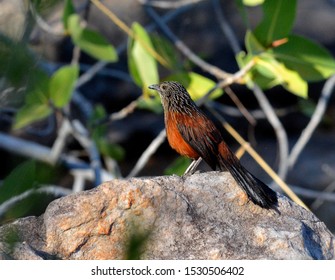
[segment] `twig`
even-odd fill
[[[253,83],[253,85],[251,86],[256,98],[257,98],[259,104],[262,109],[267,117],[268,120],[274,129],[277,138],[279,151],[279,158],[278,175],[284,180],[286,177],[288,169],[287,161],[289,148],[288,144],[288,140],[286,132],[282,124],[276,114],[272,106],[262,90],[259,87],[259,86]]]
[[[210,64],[203,60],[184,44],[184,42],[177,37],[165,23],[161,20],[160,16],[156,13],[152,7],[145,6],[145,8],[151,17],[157,24],[162,31],[175,45],[178,50],[194,63],[205,71],[211,74],[217,78],[221,80],[231,76],[230,74],[213,65]]]
[[[288,159],[288,164],[289,168],[292,168],[296,162],[300,154],[308,142],[312,135],[314,131],[320,122],[324,114],[331,95],[334,89],[335,83],[335,75],[334,75],[328,79],[324,85],[318,103],[311,119],[307,126],[302,132],[298,140],[292,149]]]
[[[163,9],[172,9],[179,8],[183,6],[194,4],[204,1],[205,0],[185,0],[169,1],[142,0],[139,0],[137,1],[144,5],[147,5]]]
[[[220,25],[220,27],[225,35],[229,44],[230,44],[232,49],[235,54],[239,53],[242,50],[240,46],[239,42],[234,33],[231,27],[228,23],[225,17],[221,7],[220,2],[219,0],[212,0],[212,4],[217,18]]]
[[[4,215],[7,211],[17,203],[28,197],[33,194],[50,194],[56,197],[66,196],[67,195],[71,193],[72,193],[71,190],[58,186],[44,186],[37,189],[30,189],[20,194],[10,198],[0,205],[0,217]]]
[[[95,143],[90,137],[88,132],[81,122],[77,120],[72,120],[71,123],[71,127],[73,128],[72,133],[73,135],[79,142],[87,152],[89,156],[90,160],[90,164],[95,174],[95,185],[99,185],[102,181],[102,177],[101,172],[102,168],[100,159],[100,155]]]
[[[325,200],[324,197],[329,197],[335,190],[335,181],[334,181],[328,185],[324,190],[322,193],[321,191],[318,197],[314,197],[316,198],[314,202],[311,205],[311,209],[315,210],[319,208]],[[335,194],[332,195],[335,196]]]
[[[229,86],[228,85],[225,89],[225,91],[237,107],[242,114],[251,125],[254,126],[258,123],[257,122],[250,112],[247,109],[239,99]]]
[[[137,175],[143,168],[151,156],[155,153],[158,148],[164,141],[166,136],[166,132],[164,128],[158,135],[151,143],[147,148],[142,154],[135,165],[135,166],[128,175],[127,178],[133,177]]]
[[[50,34],[57,36],[64,36],[64,31],[65,30],[59,31],[51,27],[38,13],[35,8],[34,4],[30,3],[29,2],[29,6],[31,13],[37,24],[42,30]]]
[[[53,165],[55,164],[51,158],[51,149],[42,145],[26,140],[11,136],[0,132],[0,148],[5,149],[5,150],[25,157],[30,158]],[[59,163],[65,166],[70,169],[90,169],[90,165],[83,161],[75,157],[66,154],[62,154],[59,158]],[[112,175],[102,169],[102,174],[103,178],[107,178],[112,179]],[[20,147],[20,149],[17,148]]]
[[[144,41],[138,36],[115,14],[110,10],[103,4],[98,0],[90,0],[94,5],[110,19],[122,30],[126,33],[129,37],[134,39],[141,44],[141,46],[163,66],[168,67],[168,62],[158,53]]]
[[[331,202],[335,202],[335,194],[327,191],[320,191],[312,190],[301,187],[291,185],[292,190],[297,194],[302,196],[306,198],[314,199],[319,200]],[[328,186],[334,188],[335,181],[332,184]],[[315,208],[312,203],[311,208],[311,209],[315,210]]]
[[[119,111],[111,114],[109,118],[110,122],[111,121],[119,120],[124,118],[134,111],[136,108],[137,107],[139,98],[130,103],[125,107],[123,108]]]
[[[235,107],[226,105],[213,101],[211,101],[212,105],[215,109],[220,111],[225,114],[234,117],[245,117],[240,111],[240,110]],[[275,109],[275,114],[279,117],[285,116],[293,112],[297,112],[297,108],[295,106],[291,106],[291,107],[279,109]],[[251,110],[249,111],[255,120],[266,119],[266,116],[264,112],[260,109],[254,109],[256,110]]]
[[[66,142],[66,138],[71,134],[71,128],[68,122],[67,121],[63,121],[58,131],[58,134],[56,140],[55,140],[51,150],[50,159],[51,157],[52,162],[57,162],[64,148]]]

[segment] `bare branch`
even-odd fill
[[[225,89],[225,93],[226,92],[242,114],[251,125],[254,126],[258,123],[257,122],[250,112],[247,109],[236,95],[228,85]]]
[[[119,120],[124,118],[134,111],[136,108],[138,104],[138,99],[137,99],[133,101],[125,107],[119,111],[114,113],[110,115],[109,120],[112,121]]]
[[[227,39],[227,40],[231,46],[232,49],[235,54],[239,53],[242,49],[241,48],[238,40],[233,30],[227,21],[222,10],[219,0],[212,0],[212,4],[217,18],[221,28]]]
[[[101,184],[102,180],[102,167],[99,152],[95,143],[90,137],[88,132],[86,128],[83,126],[81,122],[77,120],[73,120],[71,123],[71,127],[73,128],[72,133],[74,136],[88,153],[90,159],[90,163],[91,167],[95,174],[95,185],[97,185]]]
[[[335,75],[334,75],[328,79],[324,85],[318,103],[311,119],[307,127],[303,130],[301,135],[291,151],[288,161],[289,168],[292,168],[296,162],[300,154],[310,139],[313,133],[320,122],[324,114],[331,95],[334,89],[335,83]]]
[[[151,143],[143,153],[137,162],[135,166],[131,171],[127,177],[128,178],[136,176],[143,168],[146,164],[150,157],[155,153],[158,148],[164,141],[166,137],[166,132],[164,128],[158,135]]]
[[[64,36],[64,30],[58,30],[50,26],[38,13],[35,8],[34,4],[30,3],[29,2],[29,7],[32,15],[35,20],[35,21],[40,28],[44,31],[50,34],[57,36]]]
[[[235,107],[226,105],[212,101],[212,105],[215,109],[220,111],[225,114],[234,117],[245,117],[241,112],[240,110]],[[292,106],[287,108],[275,109],[276,116],[280,117],[285,116],[293,112],[297,112],[297,108],[294,106]],[[249,111],[253,118],[257,120],[262,119],[266,119],[266,116],[264,112],[260,109],[254,109],[256,110],[251,110]]]
[[[287,174],[288,168],[287,161],[289,148],[288,144],[288,140],[286,132],[282,124],[276,114],[272,106],[262,90],[261,90],[257,84],[252,84],[252,89],[258,101],[268,120],[274,129],[277,138],[279,151],[279,160],[278,175],[283,179],[285,179]]]
[[[52,186],[48,185],[50,186],[44,186],[37,189],[30,189],[16,196],[14,196],[5,201],[4,203],[0,204],[0,217],[6,213],[6,211],[7,211],[17,203],[28,197],[33,194],[40,194],[44,193],[47,194],[51,194],[57,197],[65,196],[73,192],[69,191],[71,190],[58,186]]]
[[[335,194],[330,191],[331,190],[325,191],[319,191],[307,189],[302,187],[294,186],[291,185],[292,190],[297,194],[302,196],[306,198],[315,199],[319,202],[321,201],[324,202],[326,201],[331,202],[335,202]],[[329,187],[333,190],[334,190],[335,185],[335,181],[328,186]],[[312,203],[311,208],[313,210],[317,210],[315,209],[319,207],[319,205],[313,205]]]
[[[26,140],[11,136],[0,132],[0,148],[5,150],[25,157],[30,158],[53,165],[56,163],[51,157],[51,149],[36,143]],[[88,169],[91,167],[87,163],[75,157],[66,154],[62,154],[59,158],[58,162],[64,165],[70,169]],[[113,179],[112,175],[102,169],[102,174],[104,178]],[[20,149],[17,148],[20,147]]]
[[[324,191],[319,194],[319,196],[315,197],[315,201],[311,204],[311,209],[316,210],[326,201],[329,196],[335,196],[333,193],[335,190],[335,181],[334,181],[328,185],[324,190]],[[335,203],[335,200],[334,201]]]
[[[148,13],[157,24],[164,34],[172,41],[182,54],[183,54],[194,63],[200,67],[205,71],[211,74],[217,78],[221,80],[231,76],[232,75],[228,73],[215,66],[210,64],[203,60],[184,44],[184,42],[177,37],[165,23],[161,20],[160,16],[156,13],[152,7],[146,6],[146,9]]]

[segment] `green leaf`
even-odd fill
[[[49,96],[53,103],[57,108],[62,108],[70,102],[72,94],[74,90],[75,84],[77,80],[79,72],[79,68],[78,65],[71,65],[67,66],[63,66],[55,72],[51,78],[49,86]]]
[[[302,79],[298,73],[289,69],[285,67],[285,65],[270,57],[260,57],[257,61],[257,66],[255,69],[265,77],[271,79],[272,79],[272,86],[280,84],[289,91],[301,97],[306,98],[308,93],[308,87],[307,82]],[[254,82],[257,82],[256,78]]]
[[[181,67],[178,60],[178,55],[173,44],[169,41],[162,37],[157,35],[151,35],[150,37],[155,50],[161,56],[167,61],[168,65],[171,70],[180,70]]]
[[[45,118],[50,115],[53,112],[48,104],[26,104],[18,111],[15,117],[15,122],[13,128],[14,129],[19,129],[28,125],[34,122]]]
[[[302,78],[307,81],[317,81],[321,80],[326,79],[330,76],[335,73],[335,60],[327,50],[315,42],[303,37],[292,35],[288,37],[288,41],[287,43],[272,49],[273,54],[275,58],[285,64],[286,67],[299,73]]]
[[[180,176],[184,174],[184,173],[188,167],[190,165],[191,161],[189,158],[183,157],[179,157],[175,160],[165,169],[164,174],[168,175],[172,175],[175,174]]]
[[[245,45],[248,53],[251,54],[256,55],[265,51],[266,50],[262,44],[261,44],[250,30],[247,30],[245,38]]]
[[[169,76],[166,80],[172,80],[177,81],[184,85],[184,86],[190,94],[193,100],[197,100],[201,98],[206,94],[214,87],[215,87],[216,83],[208,78],[194,72],[180,72],[176,74],[174,74]],[[223,90],[221,89],[217,89],[211,94],[210,99],[215,99],[222,95],[223,94]]]
[[[39,65],[38,60],[33,54],[26,44],[22,42],[17,42],[5,36],[0,33],[0,77],[5,77],[9,85],[14,87],[19,88],[25,89],[25,92],[35,91],[37,88],[41,88],[48,80],[47,74],[41,69],[37,66]]]
[[[121,146],[114,143],[110,143],[106,138],[98,138],[100,139],[96,139],[96,143],[99,150],[102,155],[110,157],[118,161],[123,159],[125,154],[125,152],[123,148]]]
[[[263,8],[263,19],[253,32],[262,45],[266,47],[270,46],[275,40],[281,39],[288,36],[291,31],[295,19],[296,9],[296,0],[266,0],[262,6]]]
[[[106,111],[102,105],[96,105],[92,114],[89,121],[89,125],[91,132],[92,137],[96,144],[99,151],[102,155],[110,157],[116,160],[121,160],[124,158],[125,152],[121,146],[114,143],[109,142],[107,138],[106,139],[106,134],[108,130],[106,124],[95,124],[98,122],[105,119],[107,115]]]
[[[252,70],[248,73],[246,77],[244,78],[247,84],[252,81],[258,85],[263,89],[268,89],[273,87],[277,85],[281,85],[289,91],[301,97],[306,98],[308,93],[308,86],[306,82],[301,77],[298,73],[287,68],[286,68],[284,64],[276,60],[271,53],[266,52],[254,58],[256,63]],[[252,57],[250,54],[246,55],[241,53],[237,56],[237,60],[240,66],[240,67],[244,65],[249,62]]]
[[[158,69],[157,62],[153,56],[143,47],[143,44],[150,48],[154,48],[150,38],[148,34],[142,26],[138,23],[134,23],[132,26],[132,29],[138,40],[130,39],[128,46],[128,65],[129,71],[135,83],[142,88],[152,84],[157,84],[159,81]]]
[[[316,106],[315,102],[313,100],[309,99],[299,99],[298,101],[298,105],[299,111],[303,113],[303,114],[309,118],[311,118],[315,112]]]
[[[66,30],[68,30],[68,19],[71,15],[75,14],[75,10],[74,6],[72,2],[72,0],[65,0],[64,8],[63,13],[62,19],[64,28]]]
[[[18,166],[4,179],[3,183],[0,188],[0,204],[12,197],[22,193],[27,190],[33,188],[35,181],[36,165],[35,161],[30,160],[23,163]]]
[[[243,0],[243,4],[247,6],[255,6],[263,4],[265,0]]]
[[[138,108],[141,109],[149,110],[157,114],[161,114],[163,111],[160,98],[158,95],[156,95],[152,97],[144,97],[139,99],[137,105]]]
[[[75,45],[76,45],[82,50],[91,56],[99,60],[102,60],[108,62],[115,62],[118,58],[117,53],[113,46],[101,35],[97,32],[87,28],[83,28],[80,24],[80,18],[77,14],[69,15],[68,22],[68,30]]]
[[[295,71],[293,71],[287,68],[282,64],[279,64],[278,68],[276,69],[279,71],[279,75],[281,75],[282,82],[281,83],[285,89],[286,89],[294,94],[303,98],[307,98],[308,96],[308,85],[306,81],[302,79],[300,75]]]

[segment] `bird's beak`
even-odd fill
[[[154,85],[150,85],[148,88],[150,89],[159,91],[160,89],[160,88],[158,84],[152,84]]]

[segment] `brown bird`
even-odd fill
[[[218,167],[221,171],[228,170],[240,186],[245,192],[251,201],[260,206],[267,209],[271,208],[275,209],[277,202],[277,197],[275,192],[245,169],[237,158],[224,141],[220,132],[209,118],[196,105],[183,85],[174,81],[169,81],[156,85],[152,85],[148,87],[159,92],[164,111],[165,123],[167,136],[170,146],[180,154],[188,157],[194,160],[199,160],[200,156],[214,171]]]

